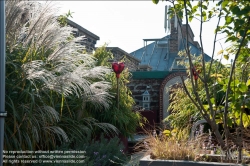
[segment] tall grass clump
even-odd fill
[[[59,9],[52,3],[45,2],[12,0],[14,1],[6,1],[6,101],[6,110],[8,114],[5,127],[5,149],[9,150],[13,149],[17,150],[52,149],[59,143],[68,142],[78,138],[83,138],[96,127],[100,127],[107,132],[117,132],[116,128],[111,125],[99,122],[92,118],[84,117],[79,118],[78,113],[84,111],[79,103],[84,103],[83,101],[91,102],[103,108],[108,108],[112,96],[107,92],[111,84],[105,80],[105,75],[111,72],[109,68],[101,66],[96,66],[96,59],[91,55],[83,53],[84,47],[78,43],[85,39],[81,37],[74,38],[72,34],[73,28],[68,26],[61,26],[57,20],[56,11]]]
[[[142,141],[135,146],[135,151],[140,151],[145,153],[145,155],[149,155],[152,159],[183,160],[189,160],[193,161],[195,158],[195,153],[194,146],[188,142],[188,138],[184,132],[187,132],[185,131],[178,131],[174,130],[172,131],[168,130],[164,130],[162,133],[161,130],[157,136],[157,134],[155,130],[152,132],[147,131],[147,137]]]

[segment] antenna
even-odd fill
[[[175,17],[174,26],[177,30],[177,17],[175,13]]]
[[[171,29],[170,14],[168,14],[170,8],[170,4],[169,7],[167,4],[165,7],[165,14],[164,23],[165,33],[167,30],[167,33],[169,33]]]

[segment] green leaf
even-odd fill
[[[159,0],[153,0],[151,1],[155,4],[158,4]]]
[[[224,8],[226,7],[229,2],[230,1],[225,1],[225,0],[221,3],[221,7]],[[220,3],[220,2],[219,1],[219,3]]]
[[[229,16],[227,16],[225,17],[226,23],[226,24],[230,24],[233,20],[233,18]]]
[[[215,104],[215,99],[213,98],[211,98],[210,101],[212,104]]]
[[[227,85],[225,84],[224,84],[222,90],[223,88],[223,90],[225,93],[227,89]]]
[[[224,57],[227,61],[229,58],[229,57],[226,53],[226,55],[224,55]]]
[[[224,122],[220,119],[215,119],[216,123],[217,124],[222,123]]]
[[[203,106],[205,109],[206,110],[207,110],[209,109],[209,105],[205,104],[207,105],[203,105]]]
[[[233,121],[232,123],[232,119],[228,119],[227,122],[228,126],[231,127],[232,127]]]
[[[243,37],[245,32],[245,30],[240,30],[239,33],[241,37]]]
[[[202,7],[203,9],[207,10],[207,6],[206,5],[202,5]]]
[[[249,13],[249,9],[247,7],[243,9],[239,12],[240,15],[244,15]]]
[[[197,11],[198,6],[195,6],[191,9],[193,14],[194,13]]]
[[[207,17],[206,12],[204,10],[203,13],[202,11],[203,21],[206,21]]]
[[[212,17],[213,13],[214,12],[210,11],[209,12],[208,18],[210,19]]]
[[[240,84],[240,82],[237,78],[234,80],[232,80],[230,86],[233,87],[238,86],[236,85]]]
[[[240,14],[240,8],[237,6],[235,6],[230,10],[234,13],[232,14],[237,14],[235,15]]]
[[[239,111],[235,111],[235,112],[234,116],[235,114],[235,118],[239,118],[240,114]]]
[[[190,16],[188,20],[190,23],[192,21],[193,17],[194,16]]]
[[[218,3],[217,5],[216,3],[216,6],[220,6],[223,1],[224,0],[220,0]]]
[[[237,86],[242,93],[244,93],[248,91],[248,87],[243,83],[238,84]]]
[[[250,84],[250,79],[248,80],[247,81],[246,85],[249,86]]]
[[[230,42],[228,41],[233,42],[234,42],[238,40],[238,38],[234,36],[231,36],[227,38],[225,42]]]
[[[243,125],[244,127],[248,127],[250,124],[250,120],[249,116],[248,116],[244,113],[243,112],[242,121],[243,121]]]

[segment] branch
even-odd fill
[[[188,96],[189,98],[192,102],[197,108],[200,112],[205,120],[208,122],[210,121],[209,116],[205,111],[202,111],[204,110],[200,108],[200,107],[192,97],[187,89],[187,88],[185,84],[183,76],[181,76],[182,84],[183,84],[183,88],[185,92]]]
[[[218,31],[217,33],[217,29],[219,26],[220,21],[221,17],[221,14],[222,8],[220,8],[219,18],[217,23],[215,36],[214,39],[213,50],[211,60],[211,61],[209,69],[208,74],[209,76],[211,71],[212,65],[212,64],[214,60],[215,47]]]
[[[196,87],[194,83],[192,69],[193,65],[191,59],[190,50],[188,49],[186,49],[186,53],[187,53],[190,65],[189,68],[191,75],[191,83],[192,87],[195,97],[195,98],[197,101],[199,105],[199,107],[197,107],[201,112],[206,110],[203,105],[198,94],[196,90]],[[186,19],[186,48],[188,48],[188,26],[189,26],[188,22],[187,9],[186,0],[184,0],[185,15]],[[204,119],[206,118],[207,122],[210,124],[211,124],[211,120],[209,116],[205,116]],[[207,115],[207,113],[204,114]],[[210,100],[209,101],[210,103]]]

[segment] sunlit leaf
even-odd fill
[[[243,121],[243,125],[244,127],[248,127],[250,125],[250,121],[249,116],[248,116],[244,113],[243,112],[242,121]]]
[[[245,84],[241,83],[237,85],[237,86],[242,93],[244,93],[248,91],[248,88]]]
[[[248,87],[250,84],[250,79],[249,79],[246,84]]]
[[[171,135],[171,131],[169,130],[164,130],[163,133],[164,135],[169,136]]]
[[[221,74],[216,74],[218,73],[214,74],[211,74],[211,77],[223,77],[223,75]]]
[[[210,101],[212,104],[215,104],[215,99],[213,98],[211,98]]]
[[[223,53],[223,50],[221,50],[216,54],[219,55]]]
[[[229,2],[230,1],[224,1],[221,3],[221,7],[224,8],[226,7]]]
[[[233,21],[233,18],[229,16],[226,16],[225,19],[226,19],[226,23],[229,24]]]

